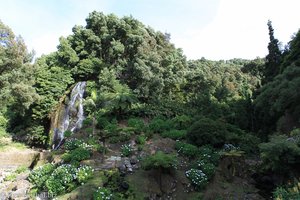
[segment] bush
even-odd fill
[[[35,125],[27,129],[27,136],[28,142],[30,145],[37,146],[44,146],[47,142],[48,137],[47,136],[44,131],[44,127],[40,125]]]
[[[187,134],[186,130],[177,130],[173,129],[173,130],[163,132],[161,135],[163,136],[161,137],[166,137],[170,138],[174,140],[184,139],[186,136],[186,132]]]
[[[126,145],[122,145],[121,148],[121,155],[125,157],[126,157],[130,156],[133,152],[133,150],[130,144],[124,144]]]
[[[65,149],[70,151],[75,149],[79,147],[83,144],[83,141],[79,139],[75,138],[72,138],[68,140],[64,143],[64,147]]]
[[[109,189],[105,188],[101,188],[99,187],[95,193],[93,195],[93,200],[111,200],[113,198],[113,194]]]
[[[286,173],[290,170],[297,167],[295,165],[300,163],[300,149],[295,140],[284,135],[279,135],[281,136],[275,136],[271,137],[270,142],[260,144],[259,146],[261,153],[261,158],[262,158],[265,169],[269,169],[278,173]]]
[[[87,127],[92,125],[93,123],[93,119],[89,118],[85,118],[87,119],[84,119],[82,123],[83,125],[83,127]]]
[[[182,130],[182,129],[186,129],[190,127],[192,121],[190,117],[186,115],[179,115],[174,118],[172,120],[174,124],[175,128]]]
[[[137,144],[142,145],[144,145],[146,143],[147,139],[148,138],[144,135],[138,135],[135,140]]]
[[[68,130],[64,132],[64,137],[67,138],[71,136],[72,135],[72,131]]]
[[[169,170],[173,168],[176,168],[177,164],[177,160],[175,155],[170,154],[166,154],[160,151],[159,151],[152,155],[147,157],[142,161],[142,165],[143,169],[147,170],[152,169],[162,169]]]
[[[198,146],[207,145],[212,145],[213,147],[220,148],[226,143],[231,143],[235,145],[243,145],[247,150],[251,151],[252,148],[255,148],[255,144],[259,141],[257,138],[246,133],[242,130],[230,124],[222,122],[217,120],[213,120],[208,118],[202,118],[195,122],[188,130],[187,134],[187,138],[189,142]]]
[[[201,170],[197,169],[191,169],[185,172],[186,176],[198,190],[201,189],[202,189],[206,186],[208,182],[208,178],[206,174]]]
[[[298,181],[292,185],[290,185],[287,187],[277,187],[273,193],[273,199],[278,200],[294,199],[296,200],[300,199],[300,182]]]
[[[128,126],[131,127],[135,128],[135,131],[139,133],[144,131],[145,127],[145,125],[143,119],[137,118],[130,118],[128,121]]]
[[[170,121],[172,120],[163,120],[163,119],[159,117],[155,117],[157,118],[152,119],[148,126],[149,126],[149,130],[150,130],[155,133],[161,133],[165,131],[171,130],[173,126],[172,122]]]
[[[97,128],[104,129],[106,126],[110,124],[109,120],[105,117],[101,116],[96,119],[97,121]]]
[[[177,141],[175,145],[175,148],[179,154],[190,158],[194,158],[198,156],[199,154],[199,149],[195,146],[191,144],[181,142]]]
[[[214,175],[215,171],[215,165],[212,163],[208,162],[204,160],[199,159],[199,161],[198,159],[194,165],[195,170],[196,169],[200,169],[203,173],[205,173],[208,179],[209,179]]]
[[[88,166],[82,166],[78,168],[72,165],[68,164],[64,164],[57,167],[51,164],[47,164],[32,171],[28,178],[30,182],[34,185],[34,189],[38,192],[47,190],[50,195],[55,196],[62,194],[66,192],[69,192],[75,188],[79,184],[85,183],[88,179],[92,177],[93,169]]]
[[[90,158],[91,154],[91,152],[87,149],[80,147],[75,149],[70,152],[64,153],[62,157],[62,158],[65,162],[69,162],[75,164],[76,164],[81,161]]]
[[[82,166],[78,168],[76,173],[77,181],[81,184],[86,183],[84,182],[88,182],[86,181],[91,178],[93,174],[93,169],[89,166]]]
[[[48,193],[52,196],[56,196],[60,194],[63,194],[65,190],[65,188],[61,182],[59,180],[52,177],[50,177],[50,178],[46,180],[45,185],[45,186],[47,189]]]
[[[43,190],[44,188],[44,184],[49,178],[53,171],[54,171],[55,167],[53,164],[52,164],[49,163],[39,167],[31,172],[28,178],[29,181],[34,184],[37,189],[38,187],[38,190]]]
[[[201,161],[202,160],[207,163],[211,163],[215,165],[216,166],[217,166],[220,158],[220,154],[215,149],[210,146],[204,145],[206,146],[203,146],[199,148],[199,152],[200,152],[198,157]]]

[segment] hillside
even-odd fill
[[[89,14],[86,20],[86,26],[74,26],[72,34],[65,38],[61,37],[57,51],[40,57],[33,62],[33,53],[29,53],[21,37],[16,37],[10,28],[0,21],[0,185],[0,199],[54,199],[267,199],[299,199],[300,113],[300,59],[300,31],[295,35],[284,50],[279,49],[279,41],[275,38],[271,21],[267,23],[270,37],[269,54],[265,57],[252,60],[238,59],[213,61],[202,58],[198,60],[187,60],[182,51],[170,43],[170,36],[146,26],[132,17],[119,18],[113,14],[106,15],[96,11]]]

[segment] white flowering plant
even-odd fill
[[[133,152],[133,149],[131,145],[129,144],[125,144],[121,146],[121,155],[125,157],[126,157],[130,156]]]
[[[95,193],[94,191],[93,198],[95,200],[111,200],[113,198],[113,194],[112,194],[111,190],[110,190],[107,188],[101,187],[103,188],[99,187]]]
[[[195,189],[200,189],[204,188],[207,184],[208,182],[208,178],[206,174],[201,170],[197,169],[191,169],[185,172],[186,177],[192,182],[192,184],[197,188]]]
[[[47,190],[52,196],[56,196],[72,190],[80,184],[84,184],[88,179],[92,177],[93,169],[89,166],[84,166],[76,167],[70,164],[64,164],[56,167],[56,166],[51,164],[47,164],[41,167],[40,167],[35,170],[33,170],[29,176],[29,181],[34,184],[34,188],[38,190],[38,191],[42,191]]]
[[[78,168],[76,174],[77,181],[81,184],[84,184],[89,179],[92,177],[94,169],[93,171],[92,167],[88,166],[82,166]]]

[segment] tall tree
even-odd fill
[[[269,20],[267,24],[268,25],[270,42],[269,41],[268,48],[269,53],[266,57],[266,61],[264,73],[264,78],[262,83],[264,84],[273,80],[275,76],[279,74],[280,70],[280,66],[282,59],[282,53],[280,50],[279,46],[279,42],[274,36],[274,30],[272,26],[272,22]]]

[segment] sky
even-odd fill
[[[95,10],[107,14],[113,13],[120,17],[131,15],[146,25],[151,27],[158,31],[171,33],[171,41],[177,48],[181,48],[188,59],[199,59],[203,57],[207,59],[216,60],[225,60],[235,58],[253,59],[257,57],[264,57],[268,52],[267,46],[269,41],[267,25],[267,21],[271,20],[275,33],[275,37],[281,42],[283,47],[290,40],[292,35],[300,29],[300,14],[299,10],[300,4],[300,0],[0,0],[0,20],[11,28],[16,35],[22,35],[29,50],[34,49],[37,56],[55,51],[59,41],[59,37],[72,34],[72,28],[76,25],[81,25],[85,26],[85,20],[91,12]]]

